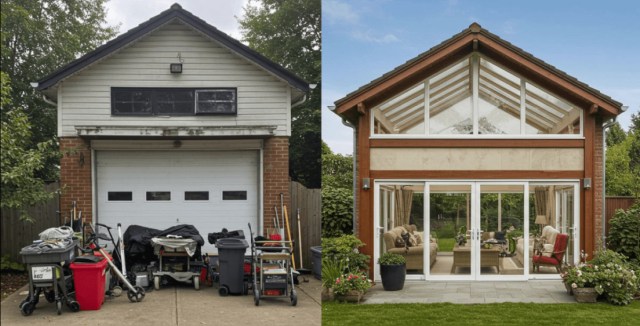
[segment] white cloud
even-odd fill
[[[352,7],[348,4],[335,0],[331,0],[327,1],[323,1],[322,6],[322,12],[323,18],[330,23],[334,23],[338,22],[352,24],[357,24],[359,21],[359,15],[353,11]]]
[[[218,29],[234,38],[239,39],[241,38],[238,21],[236,17],[242,17],[244,13],[243,7],[247,4],[247,0],[236,1],[220,0],[182,0],[178,3],[185,9]],[[151,18],[168,9],[177,0],[156,0],[152,1],[144,0],[110,0],[106,5],[108,10],[107,19],[107,23],[111,26],[121,24],[119,32],[124,33]]]
[[[398,42],[400,39],[393,34],[389,33],[382,35],[375,35],[370,31],[364,32],[356,30],[351,33],[351,37],[357,40],[374,43],[389,43]]]

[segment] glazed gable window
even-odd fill
[[[474,54],[432,75],[422,82],[414,85],[372,109],[372,137],[384,138],[393,135],[415,138],[455,138],[474,137],[505,138],[566,137],[577,137],[582,135],[582,110],[557,96],[478,54]]]
[[[204,89],[182,88],[114,88],[111,89],[111,109],[112,115],[189,115],[233,115],[237,114],[237,89],[233,88],[210,88]]]

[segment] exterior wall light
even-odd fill
[[[370,188],[370,178],[363,178],[362,181],[362,189],[365,190],[369,190]]]
[[[170,72],[173,73],[182,73],[182,63],[171,63],[170,66]]]
[[[583,181],[583,188],[587,190],[591,188],[591,178],[584,178]]]

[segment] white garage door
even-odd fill
[[[121,222],[123,233],[129,225],[135,224],[162,230],[178,224],[193,224],[205,240],[204,252],[217,253],[215,247],[207,242],[207,233],[220,232],[223,227],[232,230],[242,229],[248,235],[248,222],[255,230],[258,226],[258,173],[259,151],[96,151],[97,203],[97,222],[114,227]]]

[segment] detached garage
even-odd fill
[[[87,219],[114,227],[119,223],[125,228],[134,224],[157,229],[165,229],[178,224],[193,224],[205,239],[207,233],[241,229],[248,235],[248,223],[261,234],[274,226],[274,205],[279,205],[282,193],[285,205],[289,202],[288,139],[291,134],[291,108],[304,102],[309,88],[305,81],[174,4],[172,7],[39,81],[37,87],[50,100],[57,102],[61,161],[61,211],[68,211],[74,201]],[[215,246],[206,244],[202,251],[215,253]]]

